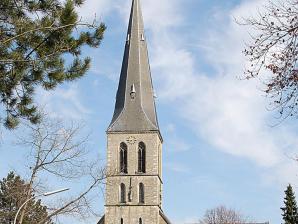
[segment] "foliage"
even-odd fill
[[[282,216],[285,224],[296,224],[298,221],[297,206],[294,191],[293,193],[293,189],[291,185],[288,185],[287,189],[285,191],[285,196],[284,201],[285,207],[280,208],[283,212]]]
[[[246,221],[244,217],[238,212],[232,209],[229,209],[224,206],[220,206],[206,211],[204,217],[198,222],[201,224],[238,224],[245,223]]]
[[[0,99],[5,113],[2,113],[0,121],[6,127],[11,129],[17,127],[20,119],[26,119],[35,124],[39,122],[40,117],[36,103],[34,101],[34,92],[36,88],[41,87],[46,90],[52,90],[58,85],[66,82],[75,80],[83,76],[87,71],[90,65],[90,57],[82,58],[82,47],[86,46],[93,47],[98,47],[102,41],[105,28],[105,24],[96,24],[95,20],[92,24],[82,22],[75,8],[82,6],[83,0],[66,0],[63,4],[58,0],[0,0]]]
[[[265,92],[271,100],[272,109],[276,109],[280,113],[280,117],[284,119],[290,116],[297,117],[298,115],[298,70],[297,66],[298,54],[298,44],[297,40],[298,32],[298,2],[295,0],[283,0],[276,3],[270,1],[255,18],[245,19],[243,24],[251,27],[258,33],[252,36],[252,40],[244,51],[244,53],[251,63],[250,67],[245,72],[246,78],[249,79],[259,77],[267,71],[269,71],[270,75],[264,79],[265,85]]]
[[[20,206],[25,202],[26,194],[26,189],[28,188],[28,184],[13,172],[10,172],[7,177],[0,181],[0,224],[8,224],[13,223],[16,213]],[[33,200],[29,201],[27,207],[27,211],[24,217],[23,224],[37,224],[40,219],[45,219],[48,215],[46,206],[41,205],[41,201],[33,199]],[[52,224],[52,221],[47,221],[46,224]]]

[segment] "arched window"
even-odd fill
[[[146,148],[144,143],[142,142],[140,142],[138,146],[138,172],[145,173],[146,171]]]
[[[143,218],[139,218],[139,224],[143,224],[142,219]]]
[[[121,183],[120,188],[120,203],[126,203],[126,189],[125,184]]]
[[[127,145],[125,143],[121,143],[120,146],[120,172],[123,173],[127,173]]]
[[[144,185],[143,183],[139,183],[139,203],[144,203],[145,202],[145,198]]]
[[[123,219],[122,217],[121,220],[120,224],[124,224]]]

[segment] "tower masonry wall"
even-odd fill
[[[120,207],[108,207],[106,208],[105,219],[105,224],[120,224],[121,222],[121,218],[123,219],[123,223],[132,224],[138,224],[139,222],[139,218],[143,219],[142,220],[142,223],[151,224],[158,224],[160,223],[159,212],[159,208],[155,206],[122,206]]]
[[[132,134],[122,133],[124,134],[112,133],[107,134],[107,168],[110,174],[120,174],[120,161],[119,147],[122,142],[126,144],[128,148],[128,175],[134,175],[138,174],[138,145],[141,141],[145,144],[146,148],[146,175],[157,175],[162,179],[162,143],[158,133],[150,133]]]
[[[120,224],[122,219],[125,224],[139,223],[139,219],[142,218],[142,223],[151,224],[159,224],[160,220],[159,215],[159,211],[161,210],[162,196],[161,162],[162,152],[162,143],[158,133],[140,133],[136,134],[126,133],[108,133],[107,138],[107,167],[109,175],[107,179],[106,190],[106,201],[105,224]],[[138,146],[141,141],[146,145],[146,173],[138,173]],[[124,142],[127,146],[127,173],[120,172],[120,144]],[[141,182],[144,187],[144,202],[140,202],[139,185]],[[125,184],[125,202],[121,202],[121,184]]]
[[[161,183],[158,177],[144,176],[116,176],[108,178],[106,186],[106,205],[112,206],[112,205],[116,206],[119,205],[120,199],[120,183],[124,183],[126,187],[126,201],[124,205],[144,205],[148,206],[151,205],[156,206],[161,206]],[[139,183],[144,183],[144,198],[145,203],[139,203]],[[131,192],[130,196],[127,195]]]

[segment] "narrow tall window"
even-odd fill
[[[126,189],[125,184],[121,183],[120,188],[120,203],[126,203]]]
[[[125,143],[121,143],[120,146],[120,172],[123,173],[127,173],[127,145]]]
[[[142,219],[143,218],[139,218],[139,224],[143,224]]]
[[[124,224],[123,219],[122,217],[121,220],[120,224]]]
[[[146,171],[146,148],[144,143],[142,142],[140,142],[138,146],[138,172],[145,173]]]
[[[139,185],[139,203],[144,203],[145,202],[145,198],[144,185],[145,184],[141,183]]]

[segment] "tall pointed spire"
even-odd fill
[[[145,38],[143,21],[140,3],[140,0],[133,0],[130,17],[122,67],[118,89],[116,99],[115,109],[112,121],[108,128],[107,132],[142,131],[159,131],[158,123],[156,113],[151,75],[146,42]]]

